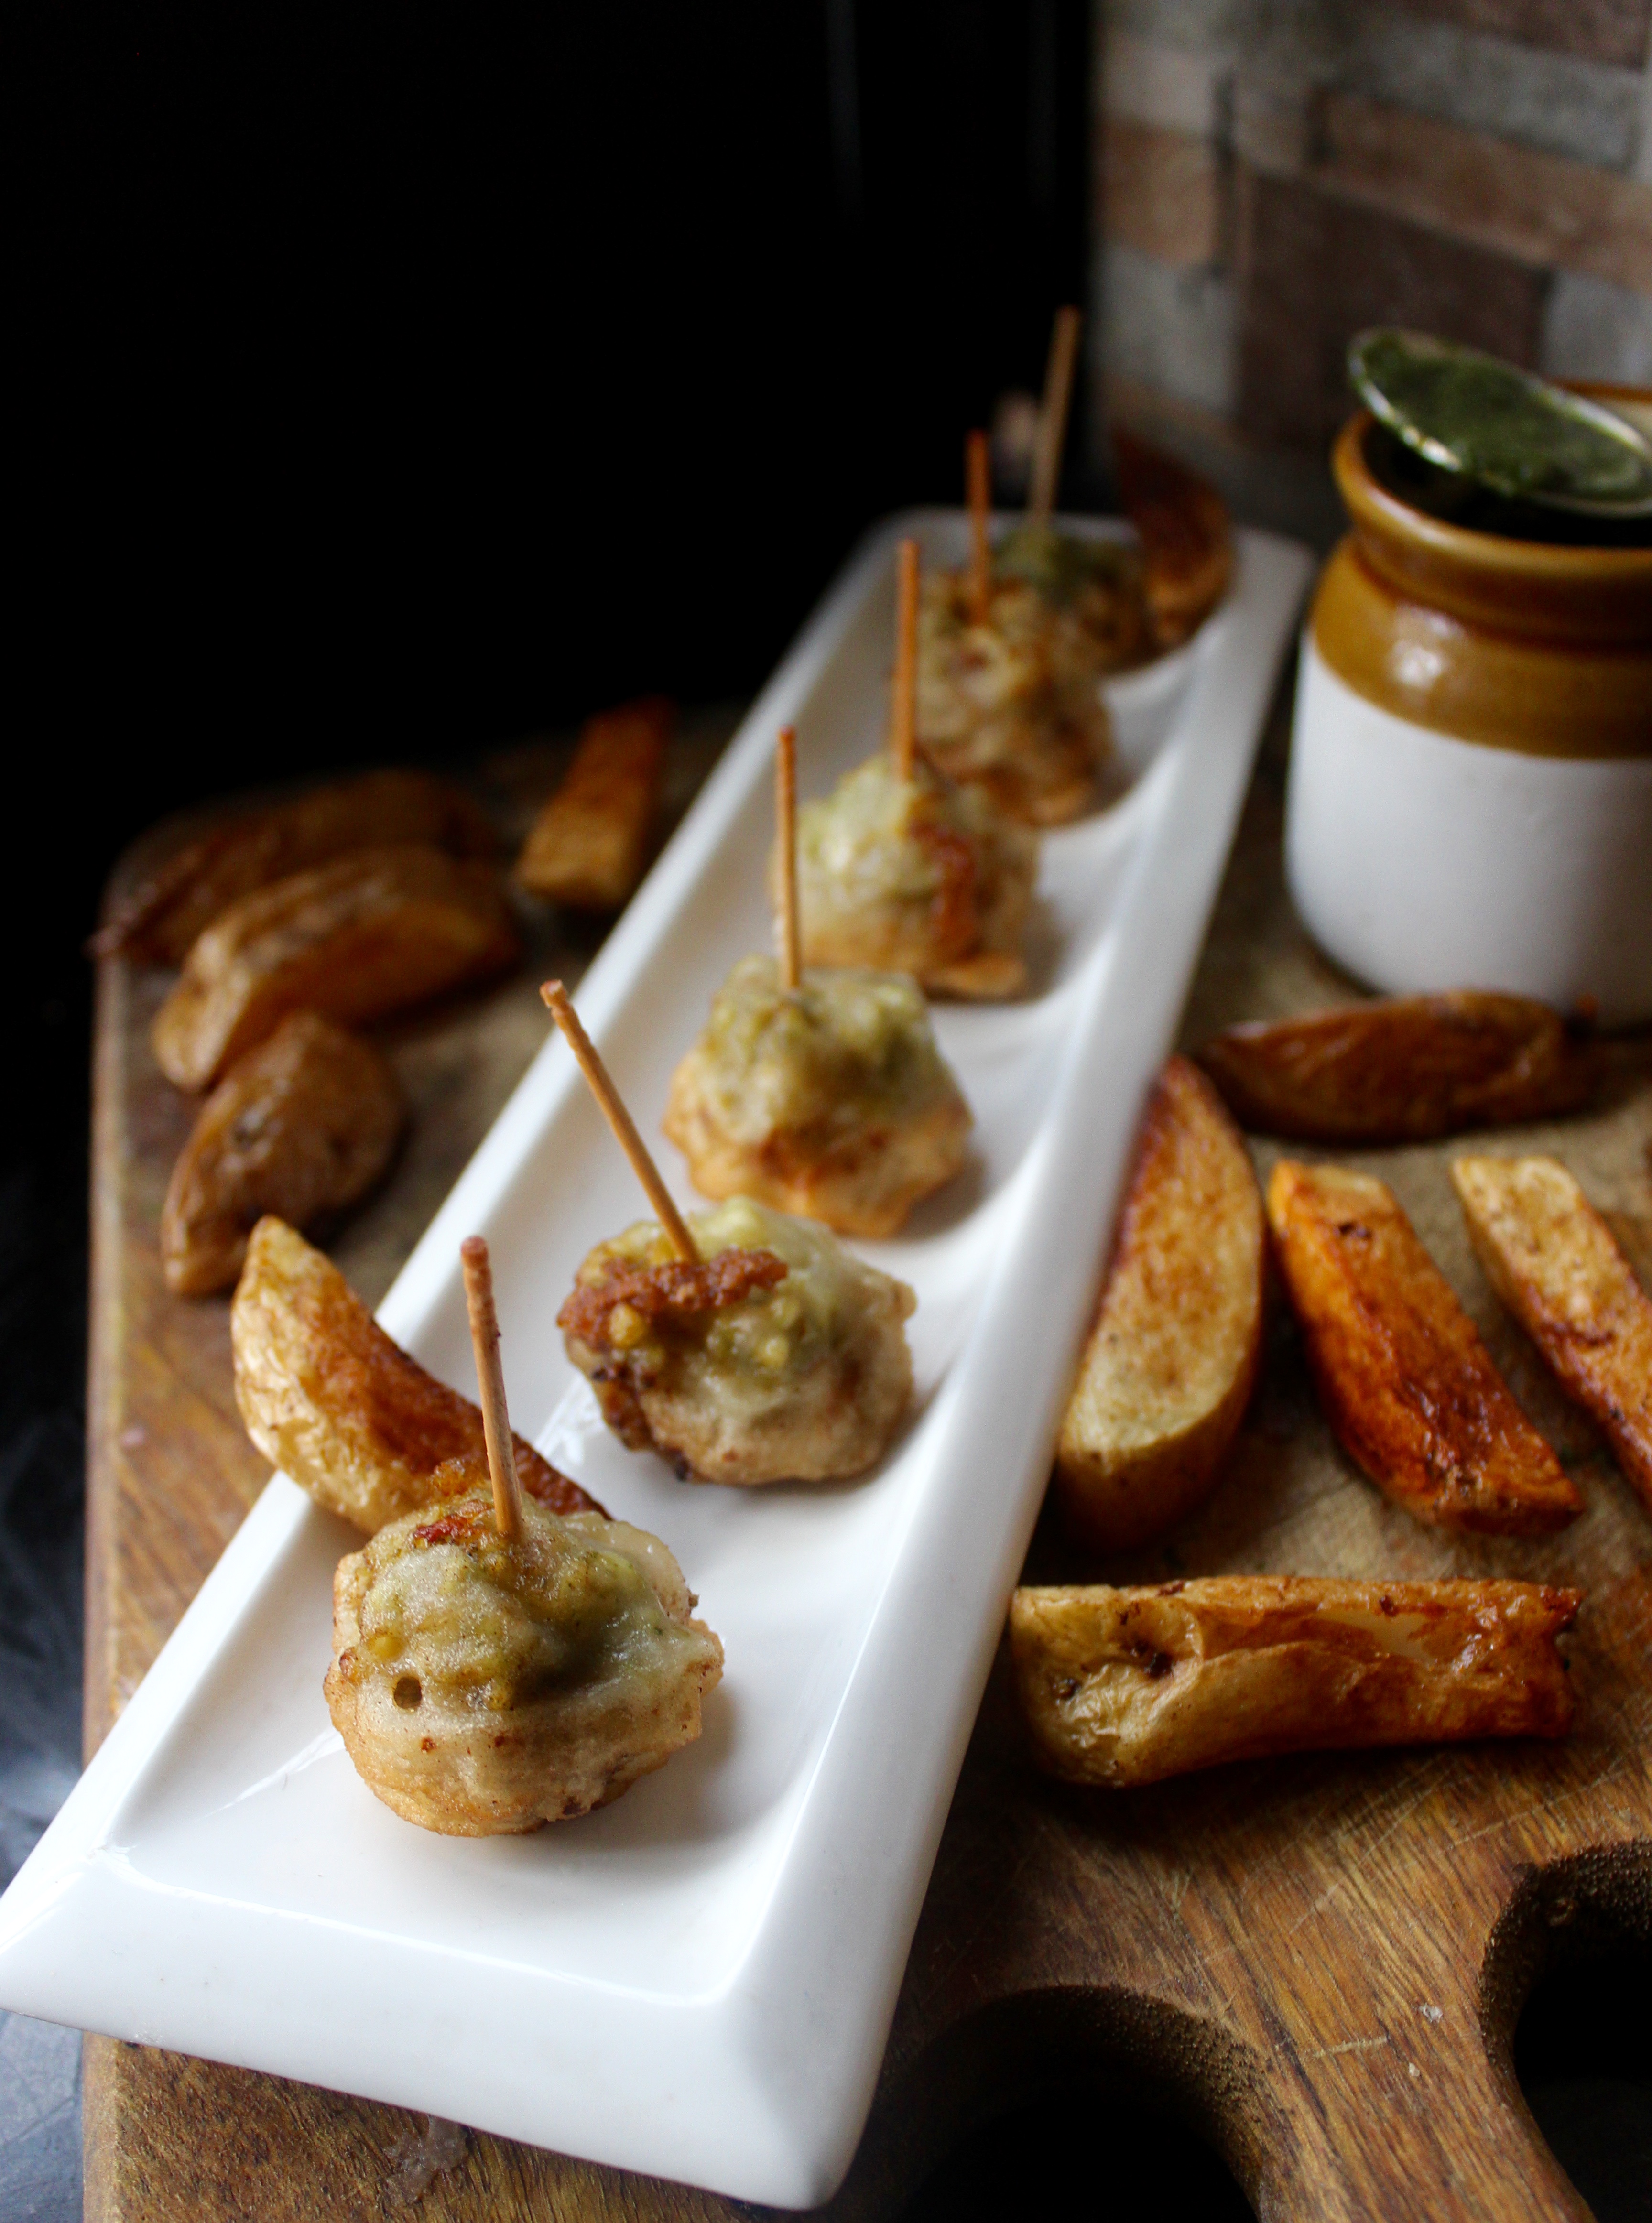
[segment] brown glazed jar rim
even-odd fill
[[[1560,639],[1633,642],[1652,638],[1652,548],[1589,547],[1516,539],[1445,522],[1410,506],[1379,483],[1365,458],[1365,437],[1375,419],[1363,408],[1347,419],[1334,446],[1332,469],[1362,557],[1389,584],[1408,598],[1441,608],[1474,625]]]

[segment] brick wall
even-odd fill
[[[1371,321],[1410,324],[1464,339],[1549,373],[1652,382],[1652,0],[1098,0],[1094,315],[1097,404],[1178,420],[1193,442],[1256,455],[1319,454],[1348,406],[1342,356],[1350,333]]]

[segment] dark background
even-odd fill
[[[2,873],[12,1085],[0,1099],[0,1882],[71,1779],[77,1749],[88,971],[79,954],[104,878],[123,846],[161,815],[211,795],[337,765],[459,759],[602,704],[664,688],[689,702],[756,688],[853,541],[874,517],[914,499],[956,499],[963,434],[1006,388],[1037,387],[1053,305],[1085,298],[1089,9],[1083,0],[609,0],[215,10],[14,6],[5,28],[3,160],[11,217],[7,868]],[[981,2132],[930,2187],[923,2216],[1151,2197],[1163,2222],[1245,2212],[1220,2165],[1182,2134],[1083,2094]],[[0,2015],[0,2088],[37,2081],[32,2115],[0,2107],[0,2210],[16,2223],[79,2213],[72,2056],[51,2043],[28,2062]],[[1579,2001],[1535,2010],[1522,2041],[1535,2094],[1598,2071],[1607,2081],[1554,2119],[1583,2182],[1633,2202],[1652,2164],[1635,2142],[1646,2086],[1543,2034],[1575,2026]],[[1583,2003],[1586,2026],[1609,2037],[1631,1979]]]

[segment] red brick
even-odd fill
[[[1346,381],[1346,350],[1352,334],[1371,324],[1409,324],[1480,347],[1524,365],[1535,365],[1547,285],[1546,275],[1514,258],[1449,237],[1342,197],[1317,183],[1245,171],[1240,180],[1240,342],[1239,419],[1244,433],[1264,446],[1322,448],[1353,405]]]
[[[1164,261],[1185,267],[1208,263],[1218,258],[1222,232],[1220,182],[1216,151],[1208,142],[1176,131],[1110,116],[1101,128],[1101,222],[1105,235]]]
[[[1331,92],[1323,100],[1315,180],[1422,225],[1535,265],[1583,272],[1652,294],[1652,186],[1353,95]]]
[[[1599,62],[1638,68],[1647,58],[1652,0],[1401,0],[1410,13],[1484,33]]]

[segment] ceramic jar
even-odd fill
[[[1308,929],[1333,958],[1361,979],[1391,992],[1484,987],[1534,995],[1567,1010],[1592,997],[1607,1026],[1652,1020],[1652,549],[1554,545],[1466,529],[1416,510],[1379,483],[1366,461],[1370,415],[1361,412],[1340,435],[1332,464],[1352,528],[1321,573],[1303,645],[1296,708],[1286,826],[1287,870],[1293,897]]]

